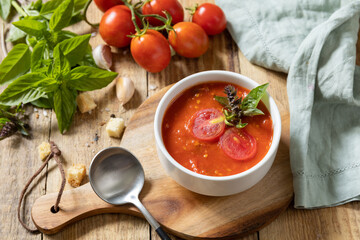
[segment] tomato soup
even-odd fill
[[[223,89],[229,84],[221,82],[212,82],[195,86],[182,92],[174,102],[167,109],[162,122],[162,134],[164,145],[171,156],[179,163],[186,168],[197,173],[210,176],[226,176],[240,173],[256,165],[266,154],[271,146],[273,133],[272,120],[269,112],[263,103],[260,101],[257,107],[265,114],[255,116],[242,118],[242,123],[248,123],[246,127],[239,129],[234,127],[226,126],[225,129],[215,129],[217,135],[222,135],[219,140],[198,136],[196,130],[193,130],[194,124],[189,124],[192,118],[198,114],[202,114],[201,116],[210,116],[206,111],[214,112],[215,114],[222,113],[223,106],[214,99],[214,96],[226,96]],[[255,150],[248,154],[249,158],[245,160],[241,158],[241,151],[248,151],[245,144],[245,148],[231,154],[232,158],[226,153],[227,145],[230,141],[224,140],[227,136],[231,136],[231,140],[236,140],[235,143],[243,139],[247,140],[252,139],[251,144],[256,146]],[[236,88],[238,97],[244,97],[251,91],[237,85],[231,84]],[[237,137],[230,135],[238,131],[241,135]],[[218,121],[219,118],[215,116],[212,121]]]

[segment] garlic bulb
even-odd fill
[[[131,98],[133,95],[135,91],[134,83],[133,82],[130,78],[126,77],[118,77],[116,81],[116,95],[118,99],[122,105],[126,104]]]
[[[111,49],[108,45],[102,44],[101,44],[94,48],[92,52],[94,60],[96,64],[99,68],[101,68],[109,70],[112,65],[112,56]]]

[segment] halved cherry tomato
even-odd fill
[[[207,50],[209,45],[209,40],[207,35],[205,31],[198,25],[194,23],[190,22],[181,22],[174,25],[173,27],[175,31],[170,31],[168,38],[170,44],[177,53],[182,56],[190,58],[195,58],[199,57],[204,54]]]
[[[208,35],[215,35],[221,33],[226,27],[226,18],[224,13],[221,8],[214,4],[210,3],[204,3],[199,6],[196,10],[192,18],[192,22],[196,23],[202,27]]]
[[[129,45],[131,41],[131,38],[127,36],[136,33],[133,23],[131,19],[131,12],[129,8],[123,5],[117,5],[107,10],[100,21],[99,32],[104,41],[108,44],[112,46],[120,48],[125,47]],[[141,21],[137,17],[137,22],[140,27]]]
[[[227,130],[226,130],[224,134],[220,137],[220,143],[221,147],[225,154],[232,158],[236,160],[243,161],[249,160],[254,157],[256,153],[257,145],[255,138],[249,134],[243,129],[238,129],[233,127]]]
[[[169,64],[171,57],[171,52],[169,44],[165,37],[160,33],[154,30],[149,30],[143,35],[138,37],[134,37],[131,42],[131,53],[134,59],[137,63],[148,71],[154,73],[159,72],[165,68]]]
[[[214,141],[218,139],[225,131],[225,127],[224,116],[222,112],[213,108],[209,108],[211,109],[206,109],[198,111],[191,117],[190,121],[190,128],[194,136],[199,139],[205,141]]]
[[[113,7],[114,6],[118,5],[122,5],[125,4],[121,1],[123,0],[94,0],[95,3],[99,9],[103,12],[104,12]]]
[[[182,6],[179,1],[175,0],[152,0],[144,4],[144,5],[142,9],[143,14],[147,15],[148,14],[157,14],[161,16],[165,17],[165,14],[163,12],[165,9],[172,17],[172,24],[175,24],[179,22],[182,22],[184,18],[184,11]],[[164,25],[165,24],[161,21],[155,18],[149,16],[148,20],[151,25],[156,26]]]

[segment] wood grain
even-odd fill
[[[64,154],[64,160],[68,166],[74,163],[80,163],[89,164],[93,155],[92,150],[96,151],[107,146],[116,146],[120,144],[119,140],[107,138],[103,128],[96,124],[107,120],[112,112],[126,119],[127,123],[137,107],[149,96],[156,94],[159,90],[167,85],[175,82],[188,75],[202,70],[217,69],[229,70],[241,73],[259,82],[270,82],[269,92],[274,98],[280,110],[288,108],[286,89],[286,75],[267,70],[249,63],[240,52],[227,31],[217,36],[210,38],[210,46],[209,53],[198,59],[187,59],[177,56],[173,57],[171,63],[163,72],[156,74],[147,73],[137,66],[132,59],[127,48],[123,49],[113,49],[116,64],[115,69],[122,75],[131,77],[135,81],[137,92],[133,100],[123,107],[116,103],[113,86],[103,90],[92,93],[100,107],[90,115],[77,113],[74,124],[68,135],[61,136],[57,132],[54,115],[46,117],[41,111],[37,119],[32,107],[28,108],[33,135],[33,140],[22,139],[18,135],[0,142],[0,233],[1,239],[43,239],[42,235],[32,235],[26,232],[16,220],[16,205],[22,188],[27,180],[42,163],[38,158],[36,148],[43,140],[53,139],[60,142],[60,147]],[[360,239],[359,203],[350,203],[343,206],[318,210],[296,210],[291,207],[272,223],[258,232],[240,239],[246,240],[267,239]],[[143,219],[121,214],[104,214],[83,220],[57,234],[49,236],[43,236],[47,239],[160,239]],[[60,184],[58,170],[51,165],[48,174],[43,174],[37,184],[27,196],[25,216],[26,220],[30,220],[30,208],[36,198],[46,193],[57,192]],[[88,15],[93,22],[97,22],[102,14],[92,5]],[[87,33],[90,29],[82,23],[71,29],[81,33]],[[188,6],[207,1],[179,0],[184,6]],[[97,129],[101,135],[98,142],[91,143]],[[101,37],[97,36],[91,40],[93,46],[101,42]],[[282,115],[283,126],[288,126],[289,116]],[[357,64],[359,64],[360,48],[360,41],[357,43]],[[282,142],[286,147],[289,141],[283,136]],[[0,61],[4,57],[0,48]],[[90,148],[86,147],[86,143],[90,143]],[[188,14],[185,20],[190,20]]]

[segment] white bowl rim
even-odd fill
[[[253,84],[257,86],[261,85],[249,78],[239,73],[229,71],[221,70],[209,70],[196,73],[188,76],[182,79],[173,85],[165,94],[160,101],[157,108],[155,115],[154,124],[154,128],[155,140],[160,150],[171,163],[180,170],[185,173],[196,178],[213,181],[219,182],[233,180],[241,178],[251,174],[263,166],[270,159],[272,155],[276,153],[280,140],[281,134],[281,119],[279,111],[277,106],[275,102],[268,92],[267,92],[269,99],[269,107],[274,106],[275,112],[271,116],[274,123],[274,117],[279,120],[277,125],[279,130],[275,132],[275,127],[273,133],[273,139],[270,148],[265,156],[257,164],[243,172],[237,174],[226,176],[209,176],[194,172],[186,168],[179,163],[170,155],[165,146],[162,139],[161,132],[161,128],[163,119],[159,119],[159,114],[161,106],[164,105],[165,99],[171,97],[171,100],[175,99],[183,92],[187,89],[206,82],[206,81],[192,85],[189,87],[184,89],[179,93],[174,96],[171,96],[176,89],[187,81],[189,81],[195,77],[203,75],[221,74],[230,75],[236,78],[240,78]],[[168,107],[173,101],[170,101],[165,110],[164,115]],[[208,82],[217,82],[215,81],[209,80]],[[156,124],[160,121],[161,124]],[[158,126],[158,125],[160,125],[160,130]]]

